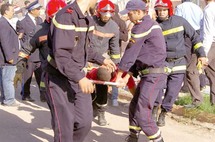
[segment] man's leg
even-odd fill
[[[2,73],[2,87],[4,98],[3,103],[6,105],[11,105],[15,103],[15,89],[13,83],[14,75],[15,77],[16,66],[3,66]]]

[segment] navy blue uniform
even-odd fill
[[[155,100],[160,90],[165,86],[166,80],[166,74],[161,72],[164,68],[166,64],[165,60],[167,55],[166,52],[166,47],[164,38],[162,34],[162,31],[158,23],[154,21],[147,14],[139,23],[135,24],[131,32],[131,38],[123,56],[119,65],[119,69],[124,71],[128,71],[135,63],[135,69],[139,72],[143,72],[141,76],[141,80],[137,87],[134,97],[130,104],[129,111],[129,115],[130,131],[134,133],[138,133],[142,130],[148,138],[152,140],[160,137],[160,131],[155,122],[152,118],[152,109],[154,105]],[[154,69],[160,69],[160,72],[154,73],[147,72],[143,73],[148,70],[152,70]]]
[[[201,43],[200,38],[198,34],[193,28],[184,18],[177,16],[173,15],[166,20],[159,23],[163,31],[163,34],[165,38],[166,42],[167,58],[166,60],[169,64],[170,69],[171,67],[171,72],[168,76],[166,88],[165,97],[163,100],[162,104],[162,108],[166,111],[171,111],[173,103],[174,103],[176,99],[181,88],[184,77],[184,75],[186,71],[186,65],[187,63],[185,57],[186,54],[185,37],[189,37],[190,38],[193,45],[193,50],[197,55],[199,57],[205,57],[205,53]],[[163,94],[164,95],[163,91],[160,91],[159,97],[157,99],[155,105],[156,106],[161,103],[162,99]]]
[[[38,86],[39,86],[41,78],[42,71],[41,68],[41,63],[39,57],[39,51],[37,48],[30,56],[29,60],[28,60],[26,69],[23,76],[23,88],[21,94],[22,94],[22,98],[24,99],[30,96],[30,86],[32,78],[33,72],[35,75],[35,76]],[[17,31],[20,33],[24,33],[24,35],[21,40],[21,46],[23,49],[21,50],[25,50],[29,51],[31,45],[30,44],[30,40],[34,35],[36,31],[36,26],[40,24],[42,23],[42,19],[40,17],[36,18],[36,25],[35,24],[30,17],[29,14],[27,14],[24,19],[18,22],[17,25]]]
[[[48,35],[48,45],[50,48],[50,54],[48,60],[49,62],[46,67],[47,74],[46,75],[45,85],[47,86],[47,92],[49,97],[49,101],[51,106],[52,121],[52,125],[54,132],[54,141],[57,142],[61,141],[64,142],[83,142],[85,137],[88,133],[91,127],[92,117],[92,104],[91,95],[85,94],[82,92],[78,83],[81,79],[85,77],[83,69],[88,61],[92,62],[96,62],[99,64],[103,63],[104,59],[101,55],[94,51],[92,47],[90,47],[88,43],[91,42],[92,35],[94,28],[92,18],[88,15],[83,15],[76,1],[71,4],[60,10],[52,20],[50,31]]]

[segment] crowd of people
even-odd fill
[[[171,111],[182,87],[186,83],[192,98],[192,103],[184,107],[191,108],[198,107],[203,101],[203,96],[201,92],[200,77],[203,73],[208,78],[210,89],[210,100],[211,106],[215,106],[215,64],[214,60],[215,40],[215,4],[214,0],[205,0],[207,6],[203,9],[189,0],[184,0],[174,9],[171,0],[157,0],[154,4],[144,0],[129,0],[123,10],[119,11],[118,5],[110,0],[77,0],[73,1],[57,0],[49,0],[45,8],[45,19],[40,17],[40,11],[42,7],[37,0],[32,2],[25,0],[25,7],[18,10],[24,16],[14,21],[14,5],[9,2],[2,2],[1,6],[0,31],[0,78],[1,104],[5,106],[13,106],[17,107],[21,104],[15,99],[15,89],[20,81],[22,88],[20,93],[23,101],[34,102],[30,90],[31,79],[34,74],[40,93],[40,101],[47,102],[51,115],[51,122],[54,133],[54,142],[83,142],[91,127],[93,117],[98,117],[98,123],[101,127],[106,125],[105,113],[107,109],[109,90],[110,86],[101,83],[102,81],[115,82],[116,85],[111,86],[112,90],[111,101],[113,106],[118,106],[118,88],[127,86],[133,96],[129,108],[129,127],[130,135],[126,138],[126,142],[138,142],[139,135],[142,130],[150,141],[157,142],[165,142],[158,127],[165,126],[165,115]],[[122,41],[127,42],[126,50],[122,49]],[[134,78],[140,79],[135,85]],[[99,80],[99,83],[92,80]]]

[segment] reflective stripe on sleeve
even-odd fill
[[[204,45],[200,42],[196,44],[195,44],[193,48],[195,49],[193,50],[195,50],[203,46]]]
[[[96,28],[94,26],[88,27],[90,28],[86,27],[75,27],[75,25],[67,25],[61,24],[56,21],[55,17],[53,17],[52,21],[55,26],[60,29],[67,30],[75,30],[77,32],[81,32],[92,31]]]
[[[120,54],[114,54],[116,55],[111,55],[109,56],[113,59],[120,59]]]
[[[164,31],[162,32],[164,36],[175,33],[179,32],[184,30],[184,28],[185,27],[182,26],[178,27]]]
[[[24,58],[28,59],[29,57],[29,55],[25,53],[21,52],[20,51],[18,56]]]
[[[162,28],[158,25],[155,25],[153,26],[147,31],[143,33],[139,34],[135,34],[131,33],[131,37],[136,38],[141,38],[146,36],[150,33],[152,33],[150,32],[154,29],[160,29]]]

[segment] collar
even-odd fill
[[[27,13],[28,15],[34,23],[36,26],[36,23],[35,18],[37,17],[35,17],[29,13]]]
[[[78,17],[81,19],[83,19],[87,17],[88,15],[87,11],[85,15],[84,15],[80,9],[77,3],[77,1],[75,1],[71,4],[71,8],[77,12],[78,13]]]

